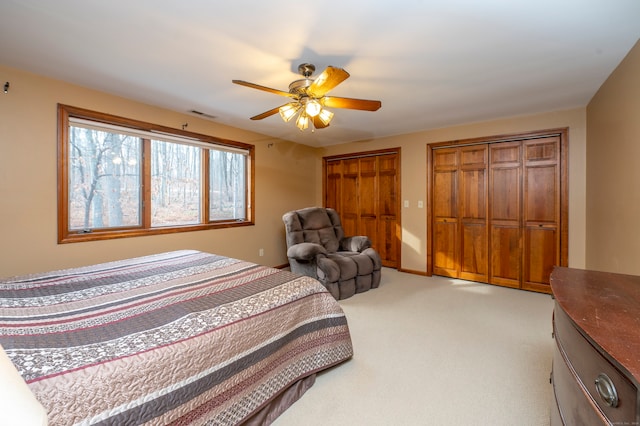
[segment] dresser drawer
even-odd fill
[[[554,349],[553,366],[553,374],[552,378],[554,393],[556,401],[552,401],[552,412],[550,426],[561,426],[565,425],[570,426],[576,425],[585,426],[599,426],[609,424],[597,408],[589,396],[585,394],[578,381],[568,366],[558,347]]]
[[[633,424],[637,418],[637,388],[603,356],[589,342],[576,328],[563,310],[557,308],[554,312],[554,322],[556,342],[561,351],[565,352],[565,357],[568,361],[568,368],[573,370],[591,398],[611,423],[616,424]],[[612,394],[614,390],[617,395],[617,401],[611,407],[598,392],[595,379],[600,379],[600,387],[603,394]],[[554,378],[555,376],[555,361],[554,357]]]

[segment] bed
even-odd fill
[[[353,350],[347,322],[341,307],[319,282],[310,278],[240,260],[193,250],[181,250],[90,266],[0,280],[0,344],[37,399],[46,408],[49,425],[86,424],[148,424],[201,425],[269,424],[312,385],[317,372],[333,367],[351,358]]]

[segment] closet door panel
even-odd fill
[[[395,194],[396,184],[396,179],[395,175],[381,173],[379,176],[379,184],[380,192],[387,195],[387,196],[380,200],[378,207],[380,217],[388,219],[396,220],[397,216],[396,212],[397,208],[397,195]]]
[[[433,206],[434,216],[433,248],[434,256],[434,261],[433,266],[435,274],[448,276],[457,278],[459,275],[459,246],[457,208],[457,171],[446,171],[444,172],[436,172],[434,178],[434,182],[437,188],[434,192]]]
[[[486,172],[484,169],[478,170],[463,170],[460,172],[461,178],[461,186],[462,202],[461,217],[464,219],[471,219],[486,220]]]
[[[500,225],[494,224],[491,228],[491,270],[490,283],[519,289],[521,280],[521,266],[522,260],[520,242],[520,229],[511,225]]]
[[[377,162],[375,157],[370,158],[360,159],[359,182],[360,186],[359,190],[360,200],[360,211],[361,215],[376,215],[377,193]]]
[[[494,167],[492,171],[491,202],[490,206],[491,214],[490,224],[491,234],[490,240],[491,250],[490,274],[489,283],[505,286],[519,288],[521,281],[521,268],[522,258],[520,204],[520,169],[509,166],[505,168]]]
[[[457,190],[458,182],[458,149],[442,149],[434,152],[433,156],[434,160],[433,181],[433,211],[434,219],[443,218],[457,218],[458,212],[458,194]]]
[[[522,288],[529,290],[542,291],[548,291],[550,275],[554,267],[557,263],[558,252],[557,243],[557,229],[553,226],[548,226],[528,226],[525,230],[524,276]]]
[[[377,178],[377,157],[368,157],[359,159],[359,213],[357,233],[351,235],[365,235],[369,237],[374,247],[379,246],[378,236],[377,221],[378,217],[377,212],[378,197]]]
[[[460,212],[459,216],[460,224],[461,251],[460,256],[460,278],[477,281],[486,282],[488,277],[487,193],[487,145],[482,145],[460,148]]]
[[[337,211],[341,211],[341,202],[342,172],[342,161],[333,161],[327,163],[327,174],[325,192],[325,206],[336,210]]]
[[[359,206],[358,185],[358,159],[343,160],[342,190],[341,211],[339,211],[343,228],[346,235],[358,235]]]
[[[485,144],[472,146],[459,148],[460,150],[460,159],[459,163],[461,168],[485,168],[487,161],[487,145]]]
[[[457,205],[457,170],[453,170],[449,171],[434,172],[434,192],[433,196],[434,200],[433,210],[435,218],[452,218],[457,217],[458,206]]]
[[[488,274],[487,243],[487,228],[485,224],[481,223],[471,223],[467,222],[462,224],[461,238],[462,254],[461,252],[460,278],[475,281],[486,282]]]
[[[559,145],[560,147],[560,140],[559,136],[550,136],[541,138],[528,140],[524,142],[525,156],[525,162],[545,162],[549,164],[556,164],[559,162],[560,152]]]
[[[457,220],[447,219],[440,219],[435,221],[434,228],[434,274],[457,278],[459,277],[458,243]]]
[[[550,275],[554,265],[560,265],[560,234],[559,230],[560,218],[560,158],[559,137],[549,137],[524,142],[525,161],[524,168],[524,215],[523,219],[525,232],[524,243],[524,267],[523,288],[531,290],[550,292]]]
[[[400,239],[397,214],[398,200],[398,196],[396,192],[397,185],[398,155],[394,153],[395,154],[383,155],[378,156],[378,189],[380,196],[378,206],[379,217],[378,224],[379,243],[376,247],[381,257],[383,266],[396,266],[398,262],[398,243]]]
[[[492,169],[491,190],[491,219],[501,221],[510,221],[513,225],[519,226],[520,218],[520,169],[511,167],[507,168],[498,168],[496,167]]]
[[[454,169],[458,167],[458,148],[445,148],[434,151],[433,156],[433,162],[434,170],[437,169],[441,170],[444,169]]]
[[[376,249],[379,252],[383,266],[396,267],[398,260],[398,242],[400,238],[398,224],[394,217],[383,217],[378,223],[378,233],[380,236],[380,242]]]
[[[522,151],[520,141],[490,145],[490,199],[489,203],[490,239],[490,270],[489,283],[516,288],[521,287],[522,271],[521,214],[521,181]]]
[[[558,171],[556,165],[549,166],[539,166],[527,167],[526,171],[525,186],[525,204],[524,208],[525,214],[525,223],[535,222],[552,223],[556,224],[559,211],[555,200],[559,191],[557,179]]]
[[[379,212],[381,216],[392,217],[395,219],[397,213],[398,197],[396,192],[397,184],[397,154],[393,154],[391,155],[382,155],[378,157],[379,162],[378,171],[378,190],[381,195],[379,198]]]
[[[432,206],[434,227],[433,232],[433,273],[441,275],[458,278],[460,272],[459,251],[458,216],[458,149],[442,149],[434,152],[433,189],[433,196]]]

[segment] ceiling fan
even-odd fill
[[[303,63],[298,66],[298,71],[304,78],[293,81],[289,86],[289,92],[283,91],[240,80],[232,80],[233,83],[291,98],[290,102],[252,117],[251,120],[261,120],[279,112],[282,118],[286,122],[290,121],[297,114],[296,126],[302,131],[308,128],[310,123],[315,128],[319,129],[327,127],[335,114],[327,108],[338,108],[368,111],[377,111],[381,106],[381,101],[328,96],[326,94],[350,76],[348,72],[340,68],[329,66],[316,78],[311,78],[316,69],[313,64]]]

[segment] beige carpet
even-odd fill
[[[339,301],[347,316],[353,340],[355,354],[352,360],[319,375],[314,386],[287,411],[275,421],[274,426],[353,425],[469,425],[548,426],[551,389],[549,382],[553,345],[551,321],[553,305],[552,296],[439,277],[425,277],[384,269],[380,288]]]

